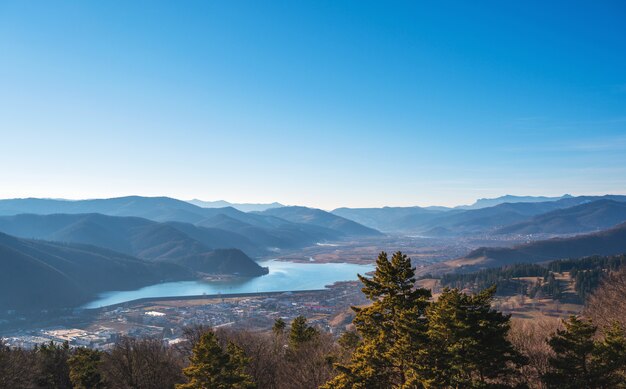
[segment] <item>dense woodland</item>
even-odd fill
[[[504,295],[523,294],[533,298],[539,293],[559,300],[562,296],[565,285],[555,278],[555,274],[568,274],[570,279],[574,284],[575,291],[581,302],[586,300],[591,293],[599,286],[603,277],[623,267],[626,263],[626,254],[610,256],[592,256],[579,259],[569,259],[552,261],[545,265],[528,263],[508,265],[498,268],[490,268],[471,273],[447,273],[440,278],[443,286],[456,288],[464,290],[469,289],[475,293],[496,284],[498,295]],[[528,278],[536,278],[529,283]]]
[[[364,293],[371,301],[371,305],[355,308],[354,329],[336,338],[309,325],[303,316],[288,323],[278,318],[271,332],[253,332],[193,327],[185,330],[186,341],[170,348],[159,339],[121,338],[114,348],[105,352],[46,343],[32,350],[13,349],[0,345],[0,387],[5,388],[366,388],[611,388],[626,386],[626,338],[623,330],[626,295],[626,272],[616,271],[594,292],[583,315],[562,321],[515,321],[490,307],[496,290],[493,286],[474,294],[446,288],[436,300],[432,300],[430,290],[415,288],[414,272],[409,258],[397,251],[390,259],[384,252],[378,257],[376,271],[371,278],[361,277]],[[567,261],[550,265],[547,269],[582,272],[595,269],[598,263],[610,264],[616,270],[618,259],[584,259],[574,264]],[[540,270],[530,267],[526,270],[507,270],[511,276]]]

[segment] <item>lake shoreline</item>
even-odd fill
[[[231,277],[221,277],[189,281],[168,282],[150,285],[137,289],[128,291],[110,291],[99,294],[98,297],[83,305],[78,309],[91,309],[104,307],[147,298],[153,299],[164,298],[180,298],[190,296],[219,295],[229,295],[245,293],[260,293],[294,291],[320,290],[341,281],[352,281],[357,280],[357,274],[366,274],[373,270],[373,265],[361,265],[349,263],[306,263],[286,262],[274,259],[259,263],[269,268],[268,274],[262,276],[249,278]]]

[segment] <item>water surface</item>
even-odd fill
[[[338,281],[347,281],[357,279],[357,274],[364,274],[374,269],[374,265],[362,265],[343,263],[300,263],[271,260],[259,262],[259,265],[269,268],[269,274],[260,277],[219,281],[209,281],[203,280],[171,282],[157,284],[130,291],[113,291],[100,294],[96,300],[86,304],[83,308],[96,308],[144,298],[190,296],[194,295],[213,294],[251,293],[260,292],[293,291],[321,289]]]

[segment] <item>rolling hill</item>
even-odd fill
[[[474,209],[466,209],[436,210],[417,207],[394,208],[390,207],[363,209],[340,208],[333,211],[334,214],[358,221],[363,224],[371,227],[375,226],[383,231],[414,233],[427,236],[452,236],[499,232],[510,226],[530,221],[533,217],[557,210],[564,209],[600,200],[608,200],[616,202],[626,202],[626,196],[613,195],[599,196],[582,196],[574,197],[565,195],[561,198],[538,198],[516,197],[512,198],[513,202],[499,203],[493,206]],[[501,200],[512,197],[505,195]],[[521,202],[528,199],[533,200],[528,202]]]
[[[269,214],[243,212],[232,207],[216,208],[202,208],[189,203],[166,197],[150,197],[131,196],[119,198],[75,201],[46,199],[22,199],[0,200],[0,215],[35,214],[49,215],[54,214],[73,214],[96,213],[110,216],[137,217],[159,222],[178,222],[191,224],[201,227],[216,228],[243,236],[256,247],[252,249],[247,245],[251,253],[260,253],[268,249],[283,248],[298,248],[318,242],[343,239],[350,228],[359,233],[359,228],[348,221],[344,224],[353,226],[343,231],[325,227],[302,220],[298,222],[289,221]],[[362,227],[360,231],[372,232],[366,227]]]
[[[409,217],[426,222],[450,210],[447,209],[429,209],[418,207],[384,207],[382,208],[339,208],[332,211],[332,214],[357,222],[361,224],[381,231],[388,232],[403,231],[402,220]]]
[[[84,200],[64,200],[31,198],[23,199],[0,200],[0,215],[13,215],[25,213],[40,214],[73,214],[96,213],[112,216],[133,216],[158,221],[177,221],[193,223],[201,220],[206,217],[202,208],[193,205],[186,202],[166,197],[152,197],[128,196],[119,198]]]
[[[185,263],[197,264],[191,270],[207,273],[219,273],[220,269],[231,268],[225,264],[233,256],[229,252],[215,249],[233,248],[230,244],[254,246],[243,237],[222,230],[213,230],[182,223],[160,223],[136,217],[117,217],[98,214],[69,214],[41,215],[26,214],[22,215],[0,217],[0,231],[20,237],[72,243],[87,244],[101,247],[149,261],[163,261],[180,264]],[[253,276],[265,274],[267,271],[242,252],[240,258],[246,257],[246,261],[239,259],[237,273]],[[196,261],[190,260],[195,256],[202,258],[211,258],[211,260]]]
[[[109,250],[85,245],[73,245],[21,239],[0,233],[0,255],[2,266],[0,273],[0,310],[23,309],[34,310],[76,306],[86,302],[102,291],[132,289],[166,280],[175,280],[190,279],[194,277],[192,272],[181,266],[164,262],[148,262]]]
[[[232,207],[238,210],[245,212],[258,212],[273,208],[283,207],[284,205],[277,202],[269,203],[265,204],[259,203],[260,204],[252,203],[231,203],[227,201],[222,200],[214,201],[204,201],[197,199],[187,201],[190,203],[197,206],[204,208],[217,208]]]
[[[297,206],[289,206],[287,207],[275,208],[264,211],[262,214],[277,217],[291,222],[309,225],[313,225],[324,228],[336,231],[347,236],[357,236],[361,237],[368,236],[381,236],[380,232],[374,229],[370,228],[348,219],[322,210],[312,208]]]
[[[619,202],[605,199],[579,205],[572,207],[553,211],[532,217],[530,220],[504,227],[496,231],[496,233],[505,234],[515,233],[518,234],[535,234],[539,233],[562,234],[578,233],[596,231],[606,229],[626,221],[626,202]]]
[[[531,263],[548,261],[557,259],[574,258],[596,255],[610,255],[626,253],[626,222],[613,228],[600,232],[565,238],[557,238],[533,242],[509,248],[480,248],[473,251],[463,258],[448,262],[453,266],[463,266],[467,268],[495,267],[515,263]]]
[[[505,203],[527,203],[546,202],[550,202],[574,197],[566,193],[565,195],[556,197],[536,196],[526,196],[506,195],[495,198],[485,198],[479,199],[471,205],[461,206],[455,208],[462,209],[477,209],[496,206],[497,205]]]

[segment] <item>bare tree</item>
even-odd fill
[[[515,348],[528,359],[528,364],[521,368],[521,375],[529,386],[535,388],[544,388],[540,378],[550,369],[549,359],[553,354],[552,350],[546,340],[555,333],[557,329],[563,328],[560,320],[555,318],[543,318],[538,320],[532,320],[514,319],[511,323],[511,329],[509,332],[509,339]]]
[[[313,339],[302,344],[295,350],[289,350],[284,359],[284,363],[279,372],[280,384],[280,388],[290,389],[303,388],[301,389],[318,388],[329,380],[336,374],[333,365],[340,352],[331,335],[326,333],[321,333]]]
[[[268,332],[233,331],[231,330],[222,329],[216,332],[222,342],[230,341],[241,347],[250,361],[247,367],[248,373],[253,377],[259,388],[263,388],[274,389],[279,388],[278,371],[282,368],[284,356],[284,352],[285,336]]]
[[[158,389],[173,388],[175,384],[183,382],[181,358],[175,350],[166,346],[160,339],[136,339],[128,337],[123,337],[116,344],[110,352],[104,357],[102,366],[105,382],[110,386],[122,389]]]
[[[587,318],[591,319],[593,323],[599,327],[599,332],[601,333],[615,322],[619,323],[624,328],[626,328],[626,268],[615,273],[607,275],[593,294],[588,299],[583,314]]]

